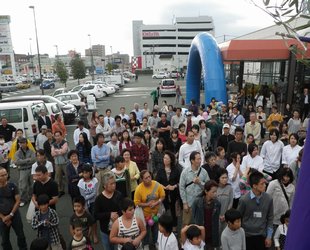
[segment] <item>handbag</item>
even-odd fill
[[[137,206],[135,209],[134,213],[136,217],[141,219],[144,225],[145,227],[146,225],[146,223],[144,215],[143,210],[141,207]]]
[[[287,202],[289,208],[290,208],[290,204],[288,196],[281,182],[278,180],[283,193]]]
[[[33,216],[35,212],[35,205],[33,201],[31,200],[29,204],[28,209],[26,215],[26,219],[28,223],[31,223],[32,221]]]

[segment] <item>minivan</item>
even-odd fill
[[[160,92],[159,90],[160,96],[168,95],[171,95],[176,96],[176,87],[175,80],[173,79],[163,79],[160,84]]]
[[[16,82],[0,82],[0,91],[1,93],[8,92],[12,92],[17,90]]]
[[[35,143],[35,136],[39,133],[38,126],[38,119],[40,111],[44,110],[48,116],[49,113],[45,104],[43,101],[38,100],[36,101],[26,101],[16,102],[0,103],[0,117],[5,117],[10,125],[12,125],[17,129],[22,129],[26,138],[29,139],[33,143]]]

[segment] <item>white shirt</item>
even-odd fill
[[[205,242],[203,241],[202,240],[200,246],[192,245],[188,239],[187,239],[184,244],[182,248],[184,249],[182,250],[204,250]]]
[[[280,244],[279,239],[280,235],[287,235],[288,227],[287,228],[286,224],[282,224],[280,225],[279,225],[275,233],[274,238],[275,247],[280,247]]]
[[[50,161],[46,161],[45,167],[47,168],[48,173],[52,173],[53,171],[53,166],[51,162]],[[31,171],[31,175],[34,175],[35,173],[35,169],[36,169],[38,165],[36,161],[32,166]]]
[[[195,141],[191,144],[185,143],[180,147],[179,154],[178,162],[183,168],[187,167],[190,167],[191,165],[189,158],[191,153],[194,151],[196,151],[200,153],[202,160],[202,165],[204,156],[200,142],[196,140],[193,140]]]
[[[241,169],[242,173],[244,173],[247,167],[250,167],[255,169],[261,172],[264,170],[264,161],[262,157],[258,155],[256,155],[253,159],[249,154],[245,156],[244,156],[242,160]]]
[[[240,177],[239,173],[238,173],[234,182],[232,179],[235,172],[236,168],[232,162],[231,164],[227,166],[226,170],[228,171],[228,181],[231,185],[234,193],[234,199],[237,199],[241,197],[241,193],[239,185],[240,181]]]
[[[87,135],[88,140],[90,140],[90,134],[89,130],[84,127],[81,131],[79,128],[78,128],[74,130],[74,136],[73,134],[74,144],[77,145],[79,141],[79,135],[83,132],[85,132]]]
[[[289,165],[295,161],[297,161],[296,160],[298,156],[299,152],[302,148],[301,146],[297,145],[296,146],[292,148],[291,145],[285,145],[282,152],[282,164],[286,164]]]
[[[128,121],[130,119],[128,115],[126,114],[123,115],[121,114],[118,115],[120,116],[122,120],[125,119]]]
[[[270,140],[268,140],[263,144],[260,155],[264,160],[264,170],[269,173],[273,173],[277,171],[279,169],[281,162],[280,162],[282,154],[282,151],[284,146],[283,142],[279,140],[274,143]]]
[[[96,128],[96,134],[101,133],[104,135],[105,139],[105,141],[110,141],[111,139],[112,128],[107,124],[103,124],[105,125],[103,126],[99,123]]]
[[[158,246],[158,250],[177,250],[178,248],[178,242],[174,234],[175,233],[171,233],[168,237],[164,236],[159,230],[158,234],[158,238],[157,240]]]

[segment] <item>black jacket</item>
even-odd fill
[[[38,121],[38,128],[40,132],[42,126],[45,125],[46,125],[48,129],[52,129],[52,123],[49,117],[47,116],[45,116],[45,121],[46,119],[45,123],[43,119],[41,116],[39,116]]]

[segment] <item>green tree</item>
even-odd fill
[[[74,79],[78,79],[78,84],[80,84],[79,80],[85,78],[86,76],[86,69],[85,65],[83,61],[80,57],[81,56],[77,54],[71,61],[70,63],[71,69],[72,74]]]
[[[54,67],[59,78],[61,83],[63,83],[65,86],[66,88],[66,83],[69,77],[69,75],[65,65],[61,60],[56,60]]]

